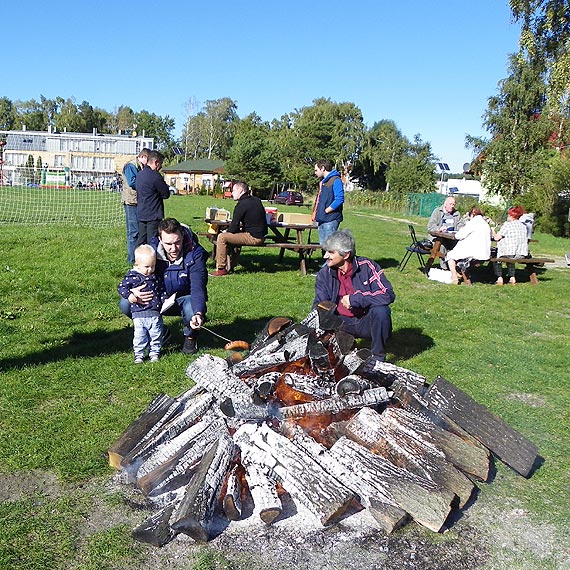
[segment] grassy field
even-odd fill
[[[132,542],[127,524],[112,521],[110,514],[123,506],[121,497],[106,487],[111,475],[104,452],[159,391],[175,396],[189,386],[184,374],[189,358],[176,350],[168,351],[158,364],[132,364],[132,327],[119,311],[116,287],[127,268],[123,229],[89,229],[61,226],[0,225],[0,434],[0,569],[140,568],[151,547]],[[471,287],[445,285],[427,280],[412,257],[404,273],[396,270],[409,239],[407,221],[375,210],[347,208],[343,227],[354,230],[359,253],[380,262],[398,295],[393,306],[394,335],[389,349],[389,360],[426,376],[429,382],[441,374],[536,443],[544,462],[528,481],[498,462],[494,483],[482,486],[477,502],[490,509],[493,525],[499,525],[506,512],[520,512],[527,529],[548,528],[555,548],[539,554],[517,532],[501,546],[492,540],[492,528],[481,532],[488,568],[559,568],[568,560],[569,389],[570,268],[550,268],[539,275],[540,285],[532,288],[521,271],[517,287],[499,287],[480,282]],[[227,278],[209,280],[208,326],[226,337],[250,340],[270,317],[281,315],[300,320],[310,311],[315,277],[298,275],[298,257],[287,252],[282,266],[276,263],[277,254],[271,250],[245,249],[236,273]],[[166,202],[166,213],[202,231],[205,206],[234,207],[230,202],[203,197],[174,196]],[[569,247],[568,241],[537,233],[532,254],[561,258]],[[204,333],[200,340],[200,351],[225,356],[222,342]],[[86,531],[94,510],[109,522]],[[166,318],[177,341],[182,342],[178,318]],[[426,219],[413,219],[419,237],[425,235]],[[206,553],[199,568],[216,567],[205,563]],[[279,210],[309,211],[283,207]]]

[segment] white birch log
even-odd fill
[[[350,394],[344,397],[335,397],[324,400],[320,400],[284,407],[280,409],[280,414],[283,419],[328,413],[337,413],[342,411],[366,406],[375,405],[388,402],[389,398],[385,388],[380,387],[367,390],[360,394]]]
[[[361,376],[354,374],[350,374],[338,381],[335,386],[335,390],[339,397],[343,397],[352,394],[360,394],[371,387],[370,386],[369,382]]]
[[[255,465],[261,468],[284,487],[294,500],[299,501],[320,520],[323,525],[330,524],[344,513],[354,498],[354,494],[328,473],[323,470],[311,457],[292,444],[287,438],[275,432],[265,424],[258,426],[246,423],[234,435],[234,440],[241,450],[241,460],[245,468]]]
[[[212,394],[217,400],[222,401],[229,397],[233,400],[246,402],[251,401],[252,391],[243,381],[238,378],[234,372],[236,367],[241,363],[234,365],[231,369],[225,359],[207,354],[199,357],[188,365],[186,372],[186,376],[190,378],[203,388]]]
[[[143,413],[130,424],[120,437],[111,447],[108,451],[109,462],[110,466],[116,469],[121,469],[121,462],[126,455],[137,445],[148,436],[153,428],[170,410],[175,400],[165,394],[158,394],[151,402]]]
[[[246,463],[245,468],[246,479],[255,507],[255,511],[266,525],[271,525],[282,512],[282,504],[277,492],[276,483],[275,479],[271,478],[261,466],[253,463]]]
[[[400,527],[407,519],[407,513],[398,507],[392,496],[387,492],[370,484],[365,480],[354,476],[354,469],[340,462],[322,445],[306,434],[301,427],[292,421],[286,421],[281,426],[281,431],[290,439],[293,444],[306,453],[320,465],[322,469],[329,473],[349,489],[354,492],[361,504],[369,509],[372,515],[384,531],[389,533]]]
[[[429,423],[400,408],[389,408],[380,414],[369,408],[363,408],[350,420],[346,423],[345,429],[347,435],[373,452],[381,455],[393,463],[415,474],[433,481],[442,488],[448,489],[459,497],[459,507],[463,507],[468,501],[474,489],[473,483],[450,463],[431,437]]]
[[[154,452],[139,468],[136,474],[137,481],[141,479],[156,469],[165,462],[181,456],[192,443],[203,436],[208,437],[206,432],[213,432],[218,435],[222,435],[227,429],[225,423],[220,419],[209,416],[205,416],[200,422],[198,422],[171,440],[158,447]]]
[[[235,521],[240,520],[242,515],[242,505],[241,496],[242,486],[237,472],[239,467],[235,464],[228,476],[225,495],[223,501],[223,509],[227,519]]]
[[[204,392],[192,399],[186,400],[182,410],[162,425],[162,429],[155,431],[153,436],[142,441],[136,446],[125,456],[121,462],[123,468],[137,461],[142,462],[148,458],[158,446],[172,439],[193,424],[210,408],[214,401],[213,395]]]
[[[355,478],[360,478],[379,490],[383,495],[389,494],[400,508],[408,513],[420,524],[436,532],[440,531],[451,510],[451,505],[455,494],[441,489],[433,482],[413,474],[392,464],[384,458],[374,454],[359,444],[342,436],[330,449],[330,453],[347,468],[352,469]]]

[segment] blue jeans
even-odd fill
[[[138,238],[138,226],[137,209],[136,205],[130,205],[124,204],[125,215],[126,219],[126,238],[128,257],[128,263],[132,265],[134,262],[134,251],[135,251]]]
[[[140,317],[133,319],[134,332],[133,341],[133,348],[135,357],[144,357],[147,346],[150,356],[154,355],[159,356],[161,351],[161,343],[163,328],[163,324],[162,317],[158,316]]]
[[[371,352],[381,360],[385,360],[385,355],[386,351],[385,346],[392,334],[391,310],[389,306],[385,305],[371,307],[367,314],[360,318],[340,315],[343,322],[341,330],[358,338],[371,338]]]
[[[183,322],[183,333],[185,337],[189,337],[196,338],[198,334],[198,330],[193,329],[188,325],[194,314],[194,311],[192,307],[190,295],[176,297],[175,304],[162,314],[168,316],[174,316],[181,315]],[[121,312],[128,317],[132,319],[131,310],[131,305],[127,299],[121,298],[119,304]]]
[[[327,237],[336,231],[337,231],[341,221],[335,220],[336,221],[318,223],[318,227],[319,243],[323,245]]]

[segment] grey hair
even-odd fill
[[[323,248],[327,251],[336,251],[343,256],[349,252],[353,258],[356,254],[356,250],[355,241],[352,232],[349,230],[338,230],[327,237],[323,244]]]

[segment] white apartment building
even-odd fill
[[[154,141],[152,137],[141,136],[101,134],[95,128],[92,134],[84,133],[60,132],[50,128],[47,132],[29,131],[24,128],[22,130],[0,131],[0,140],[6,143],[0,147],[0,184],[23,185],[30,184],[31,179],[39,185],[66,187],[80,185],[92,185],[98,187],[109,187],[121,172],[125,163],[138,155],[142,148],[153,149]],[[33,178],[24,166],[31,162],[32,157],[35,172]],[[38,180],[38,158],[43,168]]]

